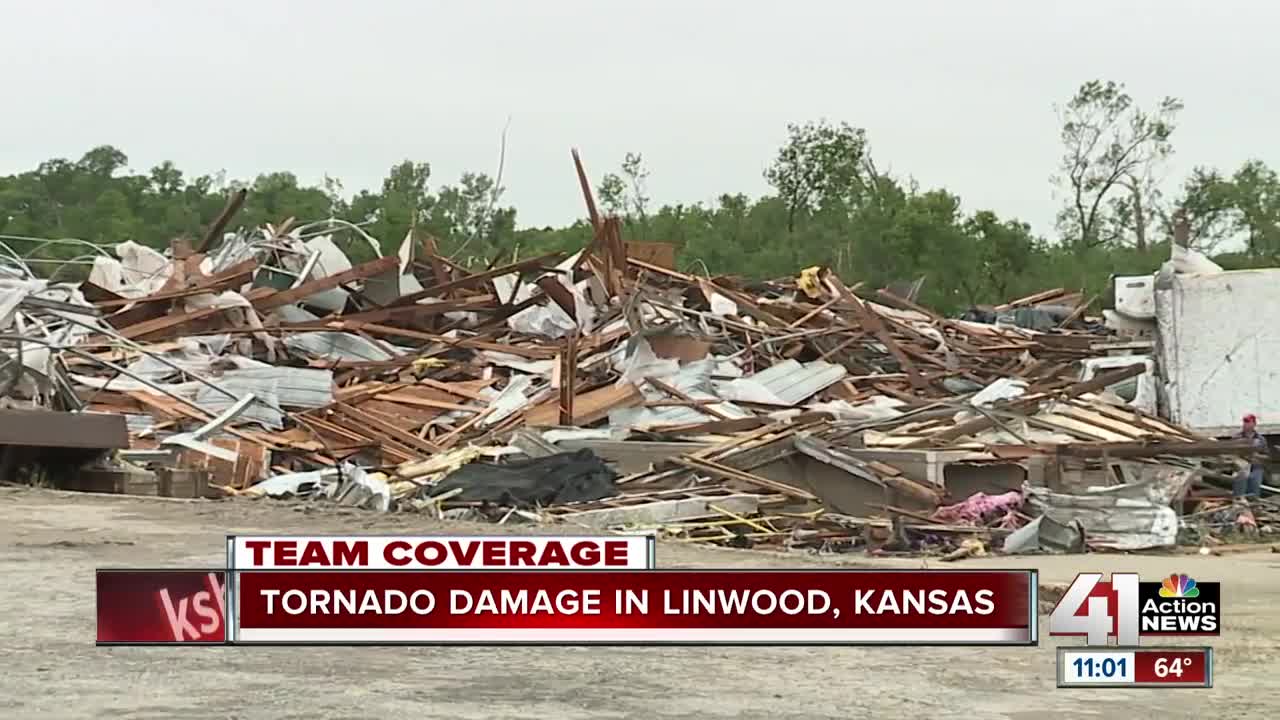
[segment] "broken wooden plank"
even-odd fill
[[[127,339],[134,340],[142,340],[176,328],[223,312],[226,308],[216,307],[207,307],[184,313],[173,313],[118,329],[119,334]]]
[[[834,294],[844,298],[854,311],[856,318],[864,330],[874,335],[897,361],[903,372],[907,374],[909,381],[913,388],[920,390],[927,388],[928,384],[914,364],[891,335],[880,316],[869,308],[866,304],[839,281],[829,276],[822,281]]]
[[[120,307],[137,303],[146,303],[183,298],[203,294],[221,292],[228,289],[239,287],[252,281],[252,276],[258,265],[257,260],[251,259],[236,264],[214,275],[198,279],[194,285],[188,288],[164,292],[158,292],[147,296],[136,298],[119,297],[102,300],[94,303],[96,307],[104,309]]]
[[[645,379],[649,384],[662,391],[719,420],[725,421],[733,419],[711,406],[698,405],[698,401],[671,385],[655,377],[650,377]]]
[[[610,411],[640,405],[644,400],[643,395],[635,385],[625,383],[621,385],[611,385],[577,395],[574,399],[574,420],[581,425],[589,425],[607,417]],[[560,407],[558,399],[552,399],[526,411],[525,422],[530,426],[553,426],[560,420]]]
[[[355,281],[366,279],[398,267],[399,259],[395,256],[387,256],[352,267],[349,269],[330,276],[304,282],[296,287],[274,293],[253,301],[252,306],[261,313],[283,306],[296,303],[316,294],[337,288],[341,285]]]
[[[440,298],[451,291],[461,289],[474,289],[498,277],[513,273],[518,273],[543,268],[556,262],[563,257],[563,253],[554,253],[516,262],[481,272],[468,275],[449,282],[429,287],[417,292],[403,296],[390,305],[396,307],[412,304],[426,298]]]
[[[224,207],[209,228],[199,244],[194,250],[198,253],[204,253],[211,249],[222,234],[229,222],[242,207],[247,197],[247,190],[242,188],[233,192],[228,198]]]
[[[685,455],[672,459],[675,463],[698,472],[714,476],[722,479],[736,481],[768,489],[797,499],[809,501],[818,501],[817,496],[799,488],[721,464],[717,462]]]
[[[560,514],[555,517],[562,521],[597,529],[623,526],[648,526],[680,522],[715,515],[712,505],[745,515],[755,514],[759,509],[761,496],[749,492],[729,495],[709,496],[695,495],[679,499],[659,500],[629,506],[603,508]]]
[[[1253,452],[1251,444],[1247,439],[1226,441],[1174,442],[1156,442],[1152,443],[1132,442],[1120,442],[1065,444],[1055,446],[1060,455],[1081,458],[1113,457],[1117,458],[1134,457],[1154,457],[1160,455],[1188,457],[1226,455],[1245,457]]]
[[[927,436],[915,438],[897,446],[901,449],[909,449],[925,447],[958,439],[995,426],[997,422],[991,414],[984,414],[973,419],[959,423]],[[1145,364],[1136,364],[1100,374],[1091,380],[1074,384],[1052,394],[1052,397],[1070,398],[1099,390],[1121,381],[1144,373],[1147,369]],[[1049,398],[1042,395],[1032,395],[1017,399],[1002,409],[1015,412],[1033,411],[1041,402]]]
[[[352,406],[339,403],[338,407],[340,412],[358,422],[366,425],[370,428],[386,435],[405,446],[418,450],[426,454],[432,454],[440,452],[440,448],[434,444],[380,419],[371,414]]]
[[[327,330],[342,330],[357,326],[347,323],[367,323],[380,324],[390,320],[397,320],[402,318],[419,319],[457,311],[486,310],[493,307],[494,296],[485,295],[425,304],[417,304],[401,307],[388,307],[345,315],[336,318],[322,318],[309,322],[291,324],[287,328],[292,331]]]

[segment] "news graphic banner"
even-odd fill
[[[574,644],[899,644],[1036,645],[1036,571],[888,570],[656,570],[652,536],[626,537],[232,537],[228,538],[227,568],[210,571],[99,570],[99,644]]]
[[[1221,590],[1219,582],[1198,582],[1188,575],[1175,573],[1156,581],[1141,581],[1137,573],[1113,573],[1108,581],[1099,573],[1080,573],[1051,612],[1049,631],[1050,636],[1085,636],[1088,646],[1105,646],[1111,637],[1121,646],[1138,646],[1140,636],[1187,637],[1219,636],[1221,632]]]
[[[1149,687],[1158,688],[1212,688],[1213,670],[1213,655],[1211,647],[1073,648],[1059,647],[1057,651],[1057,686],[1061,688]]]
[[[656,567],[654,536],[573,537],[539,536],[528,537],[355,536],[301,537],[285,536],[228,536],[228,570],[332,570],[343,569],[376,570],[618,569],[650,569]]]
[[[442,644],[459,643],[498,644],[1030,644],[1034,637],[1032,574],[1027,572],[883,571],[586,570],[582,571],[400,572],[237,572],[238,613],[235,640],[242,643]]]
[[[175,644],[192,645],[225,644],[227,640],[227,570],[131,570],[98,570],[96,576],[97,620],[97,640],[99,644]]]
[[[1113,573],[1108,580],[1100,573],[1079,573],[1052,611],[1049,626],[1050,636],[1083,636],[1087,646],[1057,649],[1057,686],[1066,688],[1151,687],[1210,688],[1213,680],[1213,653],[1210,647],[1138,647],[1141,638],[1151,636],[1195,637],[1218,636],[1221,632],[1221,583],[1198,581],[1186,574],[1174,573],[1157,581],[1142,581],[1136,573]],[[1110,639],[1117,641],[1115,647],[1107,644]]]

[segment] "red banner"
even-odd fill
[[[705,570],[589,571],[373,571],[237,572],[237,642],[255,643],[588,644],[742,644],[1035,644],[1034,571],[747,571]]]
[[[129,570],[98,570],[97,575],[97,642],[105,644],[193,644],[224,643],[226,639],[225,587],[226,573],[221,570],[159,570],[151,571]]]

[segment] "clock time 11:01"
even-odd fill
[[[1073,662],[1077,677],[1114,677],[1118,675],[1122,677],[1126,674],[1125,666],[1127,658],[1107,658],[1100,660],[1078,657]]]

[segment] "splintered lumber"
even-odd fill
[[[825,284],[837,295],[843,297],[852,308],[859,323],[863,329],[876,337],[895,359],[906,374],[911,385],[916,389],[924,389],[929,385],[912,361],[891,335],[881,317],[838,281],[827,277]]]
[[[370,430],[381,433],[406,446],[427,454],[432,454],[440,451],[440,448],[429,442],[388,422],[383,421],[372,414],[346,404],[339,404],[338,408],[342,415],[349,417],[357,423],[366,426],[365,434]]]
[[[1097,299],[1096,294],[1086,301],[1079,304],[1072,313],[1059,324],[1058,328],[1066,328],[1078,320]]]
[[[690,456],[675,457],[672,462],[695,471],[714,476],[725,480],[736,481],[768,489],[797,499],[809,501],[817,501],[818,497],[806,491],[787,484],[775,481],[708,460],[695,458]]]
[[[354,281],[366,279],[383,273],[398,267],[399,259],[395,256],[386,256],[351,268],[330,276],[305,282],[291,289],[280,291],[252,301],[254,308],[260,312],[295,303],[314,295]]]
[[[552,383],[558,389],[559,417],[560,424],[564,426],[573,426],[575,422],[575,399],[578,362],[578,346],[576,332],[567,339],[563,350],[559,356]]]
[[[479,338],[452,338],[438,334],[388,326],[370,322],[343,319],[334,321],[328,324],[328,329],[345,329],[377,335],[386,335],[430,342],[436,342],[451,346],[499,352],[532,359],[553,359],[558,352],[555,348],[527,343],[515,345],[486,341]]]
[[[643,395],[635,385],[625,383],[621,385],[611,385],[577,395],[573,401],[574,421],[580,425],[588,425],[607,417],[612,410],[637,406],[644,402]],[[561,409],[559,399],[557,398],[534,407],[525,413],[525,423],[531,426],[555,426],[560,418]]]
[[[104,309],[120,307],[132,304],[153,302],[178,299],[203,294],[220,292],[227,289],[239,287],[250,282],[258,264],[256,260],[250,259],[236,264],[214,275],[197,280],[193,286],[183,289],[156,293],[140,298],[111,298],[94,302],[96,307]]]
[[[1066,293],[1065,288],[1057,288],[1036,293],[995,307],[995,311],[1003,311],[1014,308],[1038,304],[1050,299],[1056,298]]]
[[[699,410],[719,420],[730,420],[730,418],[721,412],[691,397],[673,386],[654,377],[650,377],[645,380],[651,385],[665,393],[674,397],[690,407],[695,407]]]
[[[190,323],[221,313],[226,308],[216,307],[200,308],[187,313],[173,313],[118,329],[120,335],[131,340],[141,340],[178,327]]]
[[[917,304],[910,300],[901,297],[893,293],[887,289],[879,289],[876,294],[891,305],[895,305],[901,309],[916,312],[926,316],[935,322],[941,323],[944,322],[944,318],[933,311]]]
[[[891,489],[903,496],[909,497],[925,505],[936,507],[941,504],[942,498],[939,492],[925,485],[905,477],[900,470],[884,463],[876,461],[869,462],[853,456],[841,448],[832,446],[824,440],[810,435],[796,436],[794,444],[798,451],[821,462],[827,463],[863,480]]]
[[[572,292],[561,283],[559,279],[551,275],[547,275],[538,279],[535,284],[572,319],[577,322],[577,317],[576,303]]]
[[[557,518],[563,521],[599,529],[621,526],[641,526],[680,522],[715,515],[717,508],[749,516],[758,512],[762,496],[750,493],[723,495],[696,495],[674,499],[657,499],[643,503],[616,507],[609,507],[559,514]]]
[[[292,331],[345,329],[346,325],[352,323],[370,323],[379,324],[389,320],[403,318],[416,319],[434,316],[456,311],[485,310],[492,308],[495,298],[491,295],[486,295],[426,304],[416,304],[403,307],[389,307],[341,316],[339,319],[325,318],[289,325],[288,329]]]
[[[1247,456],[1253,452],[1252,446],[1247,439],[1226,441],[1158,442],[1149,443],[1135,442],[1114,442],[1067,444],[1057,446],[1057,452],[1062,455],[1083,458],[1114,457],[1151,457],[1163,455],[1191,457],[1221,455]]]
[[[194,248],[196,253],[203,253],[208,251],[223,232],[230,221],[241,208],[247,197],[247,190],[242,188],[230,195],[224,207],[207,231],[198,247]]]
[[[913,449],[955,440],[988,429],[998,424],[993,414],[983,414],[978,417],[952,426],[932,434],[916,438],[898,446],[901,449]],[[1053,397],[1070,398],[1097,391],[1123,380],[1140,375],[1147,370],[1146,365],[1140,363],[1098,375],[1092,380],[1078,383],[1051,394]],[[1016,400],[1003,409],[1018,412],[1031,410],[1038,406],[1040,402],[1049,398],[1044,395],[1034,395]]]
[[[590,183],[587,177],[586,172],[578,151],[575,147],[571,152],[577,175],[586,204],[588,212],[588,216],[593,228],[599,229],[601,223],[601,219],[597,210]]]
[[[392,308],[412,304],[426,298],[438,298],[453,290],[466,289],[476,289],[495,278],[514,273],[519,273],[542,268],[555,262],[563,257],[563,253],[554,253],[520,261],[469,275],[403,296],[391,303]]]

